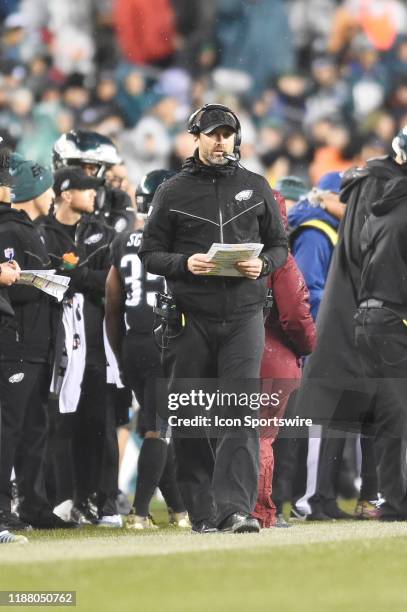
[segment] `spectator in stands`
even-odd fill
[[[153,65],[163,67],[169,65],[176,49],[176,39],[177,35],[175,23],[175,14],[170,0],[156,0],[152,2],[148,0],[114,0],[114,19],[119,45],[126,61],[139,65]]]
[[[259,94],[270,78],[291,70],[295,67],[295,59],[285,3],[280,0],[272,2],[265,0],[221,0],[218,5],[217,33],[220,46],[220,65],[226,68],[242,70],[250,74],[254,82],[254,93]]]

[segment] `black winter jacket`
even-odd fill
[[[407,316],[407,178],[396,177],[388,182],[381,198],[372,205],[372,213],[367,219],[361,233],[361,256],[362,260],[361,273],[361,283],[359,295],[360,302],[369,298],[380,299],[393,305],[402,316]]]
[[[318,313],[317,323],[318,339],[316,349],[307,360],[303,376],[311,378],[329,378],[333,381],[342,377],[360,377],[360,361],[354,343],[354,326],[353,317],[358,304],[360,285],[361,261],[361,231],[375,201],[381,198],[387,183],[396,177],[407,176],[407,167],[397,164],[390,156],[369,160],[364,168],[352,168],[344,174],[342,181],[340,199],[347,204],[346,211],[339,228],[339,239],[334,251],[322,301]],[[316,405],[320,402],[324,409],[329,410],[327,399],[318,398],[311,401]],[[333,395],[333,402],[337,401]]]
[[[98,220],[87,215],[83,216],[77,226],[74,240],[69,234],[65,226],[57,221],[52,214],[42,220],[41,229],[52,266],[64,274],[71,277],[69,289],[67,297],[77,292],[84,295],[85,326],[87,349],[87,364],[104,365],[105,359],[103,335],[104,301],[106,277],[110,266],[110,244],[115,234],[114,230]],[[62,267],[62,256],[71,251],[79,257],[79,264],[71,271],[60,271]]]
[[[20,285],[15,285],[2,292],[8,294],[8,298],[15,313],[14,317],[0,335],[0,360],[25,360],[33,362],[48,362],[51,336],[50,297],[36,288]],[[50,268],[50,262],[40,234],[37,228],[24,211],[18,211],[12,208],[7,204],[0,203],[0,262],[6,261],[10,258],[16,260],[22,270],[33,269],[37,270]]]
[[[228,320],[242,317],[255,312],[263,307],[266,293],[266,276],[285,263],[288,251],[286,235],[278,207],[267,181],[260,175],[253,173],[234,163],[222,167],[206,166],[194,157],[188,159],[181,172],[161,185],[154,196],[152,211],[147,221],[139,254],[148,271],[166,277],[169,288],[181,310],[202,315],[212,319]],[[221,243],[238,243],[259,242],[265,244],[261,255],[265,263],[261,279],[254,280],[238,277],[197,276],[187,271],[187,259],[195,253],[206,253],[214,242]]]

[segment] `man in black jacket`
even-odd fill
[[[377,458],[379,467],[379,489],[386,501],[380,506],[380,519],[385,520],[407,520],[407,468],[406,459],[407,437],[407,412],[405,404],[407,395],[407,218],[406,210],[407,194],[407,177],[398,177],[388,181],[381,198],[372,204],[371,213],[367,218],[361,233],[361,267],[358,310],[355,319],[356,323],[355,336],[357,350],[361,357],[365,376],[371,380],[369,391],[375,394],[376,400],[373,416]]]
[[[103,328],[105,284],[109,266],[109,247],[115,231],[93,216],[96,192],[101,180],[87,175],[78,165],[59,168],[54,174],[54,187],[56,195],[56,212],[43,219],[42,228],[46,247],[53,267],[71,277],[67,299],[77,292],[85,297],[83,311],[86,342],[86,361],[79,402],[76,413],[56,416],[57,434],[56,444],[60,444],[62,439],[72,440],[73,494],[74,505],[72,518],[82,523],[92,522],[113,527],[122,527],[122,521],[116,510],[116,497],[118,486],[118,447],[113,406],[107,402],[108,390],[106,374],[106,359]],[[57,461],[57,504],[73,496],[69,491],[69,466]],[[95,491],[97,495],[98,514],[92,514],[89,498]],[[57,321],[61,324],[60,311]]]
[[[14,260],[0,264],[0,334],[2,328],[10,323],[15,314],[10,304],[5,288],[12,286],[20,278],[20,269],[18,265]],[[0,151],[0,203],[10,206],[10,196],[11,176],[9,172],[10,160],[10,152],[7,148]],[[0,544],[7,544],[23,542],[24,543],[29,542],[25,536],[17,535],[10,532],[5,525],[0,522]],[[0,405],[0,415],[1,413],[1,403]]]
[[[340,199],[347,204],[345,215],[339,228],[339,240],[334,252],[317,320],[318,342],[315,351],[307,360],[304,371],[302,383],[297,396],[297,404],[303,413],[324,423],[335,421],[343,427],[357,429],[364,418],[368,406],[361,395],[358,380],[360,372],[360,363],[354,346],[353,329],[353,316],[358,304],[358,294],[360,282],[360,233],[366,218],[371,212],[372,204],[381,197],[388,181],[394,178],[407,176],[407,165],[398,151],[395,155],[369,160],[364,168],[354,168],[346,172],[343,177]]]
[[[47,441],[47,406],[49,383],[49,358],[51,335],[50,312],[50,301],[48,296],[34,287],[14,286],[8,290],[10,302],[15,312],[15,318],[0,335],[0,390],[2,403],[1,455],[0,462],[0,521],[8,527],[16,529],[24,528],[27,523],[39,528],[50,528],[71,526],[52,513],[45,489],[45,460]],[[0,256],[3,260],[14,259],[22,269],[49,269],[48,255],[34,222],[38,217],[47,214],[53,200],[52,173],[32,161],[25,161],[18,156],[13,156],[11,166],[14,182],[12,190],[12,205],[0,204]],[[21,502],[19,519],[10,513],[11,492],[10,479],[13,466],[15,467]]]
[[[179,323],[165,334],[164,368],[174,390],[179,378],[210,378],[233,379],[235,387],[243,379],[258,379],[264,343],[263,309],[266,297],[266,277],[285,262],[287,255],[287,241],[279,211],[270,187],[264,178],[245,169],[237,163],[241,136],[239,120],[231,110],[220,105],[207,105],[191,116],[188,129],[195,137],[198,147],[193,157],[188,159],[180,173],[160,186],[156,193],[139,254],[148,272],[165,276],[180,313]],[[260,526],[250,515],[256,502],[258,470],[258,433],[249,427],[238,427],[237,431],[224,428],[217,432],[218,439],[215,451],[205,432],[194,440],[185,429],[175,433],[175,445],[181,491],[196,532],[204,532],[214,524],[220,529],[233,532],[258,531]],[[235,264],[240,275],[234,277],[209,275],[217,270],[205,253],[215,243],[263,243],[264,248],[260,256]]]
[[[339,429],[356,431],[365,430],[364,422],[371,418],[371,411],[385,414],[392,399],[383,394],[373,396],[366,392],[365,382],[360,379],[361,366],[359,356],[354,343],[354,315],[359,302],[361,266],[361,232],[366,219],[372,213],[372,204],[381,198],[390,181],[407,176],[407,139],[403,129],[393,141],[394,155],[369,160],[364,168],[353,168],[344,174],[340,199],[347,204],[345,214],[339,229],[339,240],[334,252],[323,297],[317,319],[318,341],[315,351],[307,360],[300,389],[297,395],[296,409],[298,414],[312,418],[324,424],[331,424]],[[402,478],[404,459],[400,456],[388,457],[389,464],[383,455],[377,464],[379,481],[385,483],[389,472],[397,473]],[[363,506],[357,514],[363,519]]]
[[[0,264],[0,331],[3,326],[8,324],[14,315],[14,312],[6,296],[3,295],[2,288],[11,286],[19,279],[20,273],[20,269],[17,263],[13,261]],[[21,543],[25,543],[29,541],[24,536],[12,534],[7,527],[0,522],[0,544]],[[0,202],[9,203],[3,201],[6,199],[0,195]],[[0,186],[0,191],[2,191],[4,187]],[[0,415],[1,413],[1,404],[0,406]]]
[[[1,289],[12,285],[19,279],[20,273],[20,269],[18,265],[15,261],[0,264],[0,331],[3,326],[8,324],[14,315],[14,313],[8,300],[2,293]],[[0,522],[0,544],[27,543],[28,541],[26,537],[21,535],[16,535],[10,532],[8,528]],[[0,187],[0,202],[9,203],[4,200],[9,199],[3,197],[3,184]],[[0,406],[0,415],[1,413],[1,404]]]
[[[19,278],[20,274],[20,269],[18,265],[15,261],[11,261],[0,264],[0,329],[9,323],[14,315],[14,312],[5,293],[3,293],[3,288],[12,286]],[[9,543],[28,542],[24,536],[17,536],[11,532],[0,522],[0,543]],[[10,203],[10,190],[8,184],[5,184],[0,176],[0,202],[9,205]],[[5,161],[3,151],[1,162]],[[8,159],[6,168],[8,168]],[[0,415],[1,413],[1,404],[0,406]]]

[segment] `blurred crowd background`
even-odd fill
[[[273,187],[279,178],[293,173],[312,186],[325,172],[362,164],[368,158],[390,153],[391,140],[401,126],[407,124],[407,4],[402,0],[4,0],[0,2],[1,36],[0,89],[0,134],[7,144],[27,158],[50,165],[53,144],[60,134],[75,127],[98,131],[114,139],[126,163],[131,182],[136,183],[149,170],[164,167],[177,170],[194,149],[193,139],[185,132],[185,123],[191,111],[207,102],[225,103],[241,116],[243,138],[242,163],[249,169],[266,175]]]

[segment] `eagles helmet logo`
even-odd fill
[[[120,233],[126,229],[127,225],[127,221],[126,219],[122,217],[117,220],[114,226],[115,231],[118,233]]]
[[[248,200],[252,197],[253,193],[253,190],[243,190],[235,195],[235,200],[239,201],[239,202],[243,201]]]

